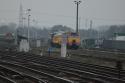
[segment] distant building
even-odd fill
[[[125,41],[125,33],[115,33],[115,40],[124,41]]]

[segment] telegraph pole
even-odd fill
[[[29,40],[30,36],[29,32],[30,24],[30,15],[31,17],[30,13],[31,9],[27,9],[28,13],[28,43],[30,39]]]
[[[90,22],[90,37],[91,39],[93,35],[92,32],[93,21],[91,19]]]
[[[92,26],[93,22],[94,21],[90,20],[90,28],[92,31]]]
[[[78,33],[78,14],[79,4],[82,2],[80,1],[74,1],[77,6],[76,11],[76,33]]]

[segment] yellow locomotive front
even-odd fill
[[[79,34],[71,32],[69,34],[68,32],[67,43],[67,47],[71,49],[78,49],[80,45],[80,38]]]

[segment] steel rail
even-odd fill
[[[5,77],[1,75],[0,76],[0,83],[2,79],[2,83],[16,83],[16,82],[7,77]]]
[[[18,71],[19,73],[20,69],[22,69],[23,71],[25,70],[25,71],[30,71],[30,74],[31,72],[35,73],[36,75],[42,76],[42,77],[47,77],[47,79],[49,79],[54,81],[57,81],[53,83],[56,83],[57,82],[57,83],[59,82],[59,83],[74,83],[71,81],[67,79],[64,78],[58,77],[51,74],[48,74],[49,73],[42,72],[34,69],[30,68],[14,63],[11,62],[11,63],[6,62],[5,61],[3,62],[4,61],[0,62],[0,64],[2,64],[4,66],[12,68],[14,71]],[[22,72],[22,73],[24,73],[24,74],[29,74],[29,73],[25,72],[26,73]],[[39,79],[41,79],[40,77]],[[18,68],[18,69],[17,68]],[[17,70],[16,70],[17,69]],[[32,74],[31,75],[32,75]]]
[[[115,80],[116,82],[116,79],[118,83],[118,81],[122,81],[122,80],[115,78],[107,77],[103,76],[103,80],[104,78],[110,80],[111,81]],[[36,60],[35,58],[34,60]],[[30,60],[31,60],[31,59],[30,58]],[[38,60],[37,59],[37,61],[38,61]],[[52,65],[52,62],[51,63]],[[55,63],[54,62],[54,64],[55,64]],[[59,66],[59,65],[58,64],[58,66]],[[67,64],[67,66],[68,66],[68,65]]]
[[[0,67],[4,68],[4,72],[5,70],[5,69],[12,73],[15,73],[17,77],[17,73],[18,75],[19,76],[25,78],[30,78],[30,79],[35,81],[36,82],[46,83],[46,82],[40,79],[34,77],[21,72],[15,70],[10,68],[3,65],[1,65],[1,63],[2,63],[6,61],[0,61],[0,63]],[[8,72],[7,71],[7,73],[8,73]],[[15,75],[14,74],[14,76],[15,76]],[[13,78],[13,77],[12,76],[12,78]],[[16,78],[15,79],[16,81]]]
[[[59,59],[60,61],[59,61],[58,60],[56,61],[56,59],[53,59],[53,58],[49,58],[53,60],[48,60],[49,57],[46,57],[46,59],[42,57],[40,58],[41,57],[31,56],[31,57],[28,56],[29,57],[21,56],[22,58],[20,58],[19,56],[16,56],[15,58],[18,58],[19,59],[19,58],[24,60],[32,61],[32,62],[40,63],[41,60],[43,60],[45,64],[45,61],[47,61],[46,63],[48,62],[49,63],[52,64],[53,63],[53,64],[56,64],[56,66],[60,66],[63,61],[63,64],[62,67],[65,67],[65,69],[69,68],[73,65],[70,64],[70,67],[65,67],[65,66],[69,66],[67,63],[67,62],[65,62],[65,60],[63,60],[61,61],[61,59]],[[118,79],[114,79],[119,81],[122,81]],[[60,64],[57,64],[57,63],[60,63]],[[76,68],[73,68],[73,69],[76,69]],[[23,59],[24,57],[25,59]],[[54,62],[55,60],[56,62]],[[41,64],[43,64],[42,62]],[[48,61],[47,60],[48,60]],[[60,63],[61,62],[61,63]],[[64,62],[65,62],[65,63]]]

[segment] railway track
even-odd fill
[[[89,48],[89,50],[100,51],[112,52],[116,52],[116,51],[120,53],[125,53],[125,50],[121,49],[110,49],[98,48]],[[83,50],[82,48],[81,50]],[[85,49],[84,48],[84,50],[85,50]]]
[[[98,50],[84,49],[85,50],[80,49],[78,50],[71,50],[67,51],[70,53],[68,54],[73,54],[82,55],[80,56],[85,55],[97,57],[100,57],[108,59],[119,60],[120,60],[124,61],[125,59],[125,53],[124,52],[114,51],[108,51]]]
[[[0,75],[0,82],[3,83],[17,83],[12,80],[4,76]]]
[[[0,62],[2,65],[9,68],[16,69],[16,68],[21,69],[21,68],[26,71],[28,71],[24,73],[30,72],[32,72],[31,71],[36,73],[37,70],[37,74],[40,74],[40,72],[47,73],[51,75],[51,76],[58,77],[54,79],[58,80],[56,79],[59,78],[61,79],[57,82],[56,83],[88,83],[92,82],[95,83],[125,83],[125,82],[124,78],[119,79],[117,76],[118,75],[117,70],[112,68],[101,66],[86,64],[85,64],[78,62],[70,60],[68,60],[60,58],[48,57],[42,56],[42,57],[38,55],[34,55],[27,53],[8,52],[7,52],[3,54],[2,53],[1,58],[2,62]],[[123,70],[121,75],[122,77],[125,76],[125,74]],[[52,82],[47,82],[50,83],[55,83],[55,82],[50,81]],[[48,77],[47,77],[48,79],[50,78]],[[6,62],[8,61],[9,63]],[[44,75],[39,75],[42,76]],[[46,77],[45,75],[44,77]],[[63,78],[63,82],[62,80]],[[29,76],[29,73],[28,74]],[[64,82],[65,81],[67,82]]]
[[[22,65],[11,62],[12,63],[8,62],[10,63],[3,61],[1,61],[0,64],[8,69],[12,70],[25,74],[29,76],[32,76],[41,80],[38,80],[43,83],[47,83],[45,82],[50,83],[74,83],[72,81],[62,78],[54,76],[54,75],[47,73],[32,69],[33,68],[26,67]]]
[[[22,82],[25,83],[25,82],[30,82],[31,83],[35,82],[35,83],[39,83],[39,82],[44,83],[43,80],[40,80],[41,79],[35,78],[35,77],[26,74],[26,73],[24,73],[17,71],[15,69],[12,69],[10,67],[6,67],[5,65],[2,65],[2,63],[0,62],[1,64],[0,64],[0,75],[1,77],[5,78],[11,82],[7,82],[7,83],[19,83]],[[1,81],[0,82],[2,83],[4,83],[4,82],[1,82]],[[6,82],[5,83],[6,83]]]
[[[61,68],[61,69],[57,69],[55,67],[50,67],[49,65],[48,69],[45,68],[45,66],[44,67],[42,65],[39,65],[39,66],[37,65],[36,66],[34,65],[34,66],[32,66],[33,64],[31,65],[31,64],[26,64],[26,61],[31,61],[31,58],[28,57],[30,60],[26,59],[26,61],[24,61],[24,59],[23,59],[24,62],[25,62],[23,65],[28,66],[29,69],[29,67],[32,68],[32,69],[35,68],[35,70],[42,69],[43,72],[43,69],[46,70],[44,71],[45,72],[45,71],[48,72],[49,71],[49,73],[53,73],[55,75],[59,76],[59,77],[67,78],[74,81],[76,83],[76,81],[78,81],[78,83],[89,83],[85,81],[88,81],[89,80],[89,81],[95,81],[96,82],[102,83],[102,82],[99,82],[99,80],[96,79],[90,78],[89,77],[82,77],[81,75],[79,75],[70,71],[66,71],[66,67],[64,71],[64,68],[63,69]],[[8,56],[6,59],[12,59]],[[16,57],[16,61],[18,58],[21,58],[21,57],[18,57],[18,58]],[[64,75],[62,76],[62,74],[67,74],[67,75]],[[22,60],[21,60],[21,63],[22,63]],[[18,63],[19,65],[20,63]],[[17,61],[20,62],[20,61]],[[53,69],[55,69],[53,70]],[[51,70],[51,72],[50,71]],[[33,59],[33,58],[32,58]],[[13,59],[14,60],[14,59]],[[12,62],[11,62],[12,63]],[[16,62],[17,63],[17,62]],[[47,66],[46,66],[47,67]],[[39,70],[40,71],[40,70]],[[56,74],[55,74],[56,73]],[[60,76],[61,75],[61,76]]]

